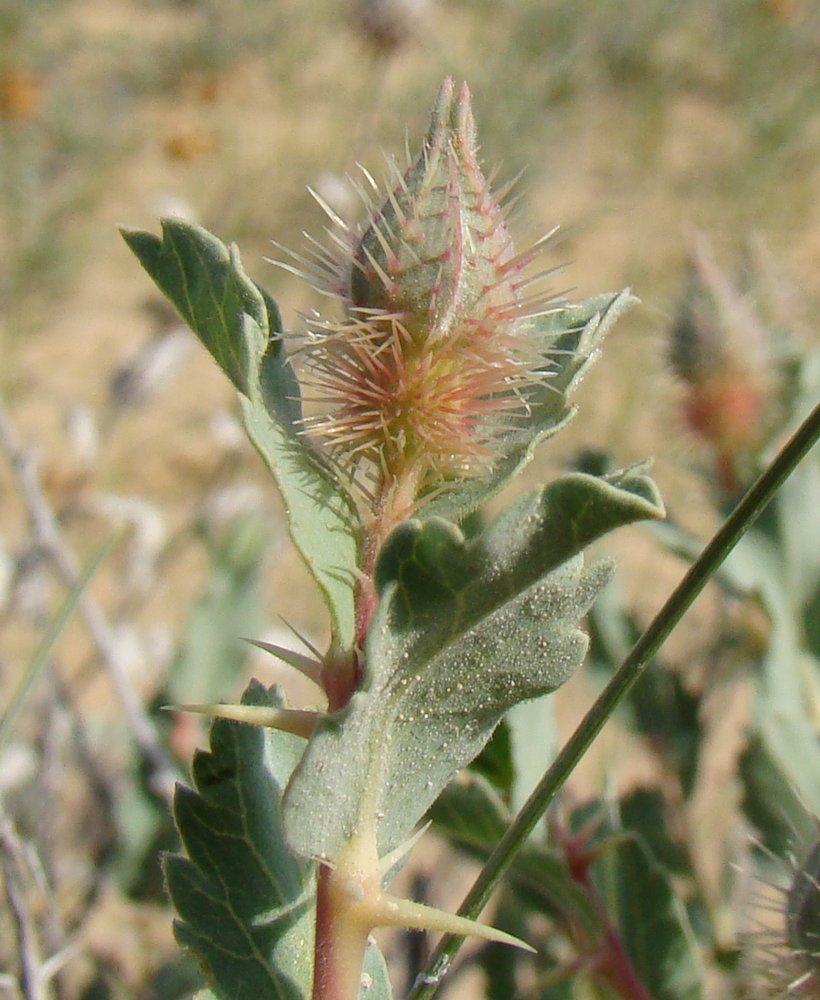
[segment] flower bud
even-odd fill
[[[748,298],[737,289],[715,263],[705,240],[699,239],[695,244],[689,266],[686,289],[670,338],[669,360],[684,389],[682,408],[686,426],[711,449],[718,482],[726,493],[735,494],[755,473],[757,460],[777,428],[783,377],[776,364],[771,334]]]
[[[332,234],[337,250],[331,253],[314,242],[313,259],[296,257],[318,289],[342,301],[345,316],[338,322],[317,317],[309,322],[311,340],[305,352],[308,380],[323,393],[331,412],[307,420],[306,427],[325,439],[338,463],[349,468],[372,498],[398,488],[405,498],[405,517],[420,496],[461,477],[485,471],[497,455],[499,437],[525,409],[525,395],[546,366],[529,337],[529,320],[549,307],[543,293],[524,298],[522,289],[536,279],[523,274],[544,243],[516,256],[503,210],[478,164],[475,123],[466,84],[457,93],[449,77],[441,86],[419,157],[402,173],[393,165],[390,192],[382,194],[368,173],[364,175],[376,198],[366,196],[369,216],[360,233],[351,230],[325,205],[338,230]]]
[[[475,126],[466,85],[454,100],[452,80],[446,79],[439,93],[421,155],[400,180],[381,210],[375,212],[355,250],[350,290],[352,307],[359,309],[377,309],[402,314],[402,322],[415,341],[465,334],[464,325],[489,318],[490,300],[508,302],[514,299],[514,291],[502,268],[512,255],[512,242],[499,204],[494,200],[477,161]]]

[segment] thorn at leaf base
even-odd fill
[[[167,710],[181,711],[268,728],[272,728],[308,739],[312,734],[322,714],[317,712],[288,709],[278,709],[265,706],[217,704],[185,704],[179,705],[162,706]]]
[[[382,893],[379,907],[380,913],[378,923],[374,926],[392,926],[439,932],[465,937],[470,936],[493,942],[509,945],[534,954],[537,950],[527,943],[516,937],[491,926],[422,904]]]

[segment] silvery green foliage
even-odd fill
[[[193,762],[193,788],[177,787],[174,814],[187,856],[167,857],[165,868],[168,890],[178,915],[174,930],[179,943],[196,955],[216,998],[250,996],[295,1000],[310,995],[314,913],[312,865],[294,858],[285,844],[279,805],[282,792],[304,748],[302,739],[287,734],[218,720],[212,726],[209,752],[198,751]],[[368,995],[380,1000],[391,995],[384,961],[375,947],[369,949],[364,971],[372,988]],[[245,693],[242,704],[276,706],[282,703],[275,689],[267,690],[254,681]]]
[[[505,711],[518,702],[553,691],[570,677],[585,656],[586,638],[577,626],[611,572],[606,562],[585,570],[581,551],[594,539],[617,525],[659,514],[662,508],[651,480],[635,471],[605,480],[578,474],[563,478],[513,504],[481,534],[468,541],[454,524],[439,518],[409,521],[397,528],[385,545],[376,571],[381,600],[367,640],[367,673],[362,686],[345,709],[326,717],[315,734],[285,797],[285,818],[291,845],[306,856],[334,856],[360,821],[363,801],[376,812],[380,852],[392,850],[409,832],[453,775],[479,753]]]
[[[331,468],[299,433],[301,407],[298,383],[284,353],[278,309],[272,299],[246,276],[235,247],[228,248],[203,228],[177,220],[164,220],[162,239],[145,232],[124,231],[124,238],[151,277],[179,311],[239,392],[246,431],[273,475],[286,505],[291,536],[322,592],[330,614],[335,640],[343,649],[351,646],[353,631],[353,591],[358,561],[359,537],[353,502]]]
[[[640,468],[604,476],[573,474],[524,496],[475,537],[467,540],[457,523],[504,487],[532,456],[533,448],[572,417],[571,393],[600,350],[601,339],[632,298],[625,292],[558,309],[530,321],[543,349],[557,359],[542,387],[533,382],[522,419],[499,442],[499,459],[489,474],[466,479],[421,505],[418,517],[400,524],[382,546],[374,580],[379,600],[367,636],[362,683],[345,706],[321,720],[311,740],[266,733],[219,719],[212,728],[211,753],[197,755],[193,789],[179,789],[175,814],[187,855],[168,859],[168,887],[179,915],[178,938],[199,957],[215,996],[306,996],[310,985],[315,902],[312,894],[314,858],[333,858],[361,823],[376,823],[380,854],[388,853],[406,837],[453,775],[478,754],[509,707],[562,685],[584,658],[587,642],[578,625],[612,571],[607,563],[584,567],[583,549],[615,527],[664,514],[655,486]],[[302,433],[299,387],[283,349],[278,312],[273,301],[246,276],[237,253],[197,226],[166,220],[162,238],[130,231],[124,237],[163,292],[169,297],[238,390],[247,431],[272,473],[288,511],[291,535],[325,598],[332,626],[332,651],[353,650],[354,608],[362,532],[355,501],[335,469]],[[364,973],[373,997],[389,993],[382,957],[370,948]],[[275,704],[274,696],[254,686],[244,696],[251,704]]]

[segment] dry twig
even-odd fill
[[[19,960],[19,988],[25,1000],[50,1000],[50,992],[47,987],[47,980],[43,973],[43,965],[39,952],[39,943],[36,925],[28,907],[23,886],[23,873],[25,866],[25,851],[9,821],[0,815],[0,867],[3,873],[6,897],[16,934]]]
[[[159,741],[155,728],[128,679],[126,667],[116,641],[114,630],[96,603],[87,592],[79,598],[78,612],[108,673],[137,745],[152,769],[151,783],[153,790],[167,801],[171,799],[178,772]],[[46,558],[60,582],[69,589],[77,586],[80,576],[79,562],[65,540],[56,517],[41,487],[35,454],[21,445],[16,436],[4,408],[0,402],[0,447],[6,455],[19,484],[29,519],[31,534],[38,551]]]

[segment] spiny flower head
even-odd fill
[[[499,437],[525,409],[527,392],[546,366],[527,333],[530,318],[550,308],[544,294],[524,295],[524,287],[544,276],[527,277],[523,274],[545,241],[516,255],[499,197],[493,194],[478,162],[475,125],[466,84],[456,93],[450,77],[442,83],[420,155],[403,173],[392,163],[391,190],[383,195],[370,175],[364,173],[369,190],[359,189],[368,206],[368,219],[360,231],[352,231],[320,200],[334,223],[332,251],[313,241],[312,258],[295,256],[300,268],[291,267],[344,305],[341,320],[310,319],[309,342],[305,350],[306,382],[319,390],[330,412],[306,420],[306,428],[324,438],[336,459],[378,501],[399,487],[409,514],[417,498],[454,480],[486,470],[499,452]]]
[[[786,377],[775,349],[774,339],[748,294],[744,294],[717,266],[705,238],[696,239],[689,264],[685,293],[670,337],[669,360],[684,388],[683,413],[686,425],[712,449],[718,480],[723,490],[732,495],[755,473],[756,461],[776,431],[783,416]]]
[[[820,841],[815,841],[800,862],[789,861],[789,884],[782,888],[769,885],[770,894],[760,902],[761,911],[769,911],[779,919],[780,926],[762,926],[758,932],[746,935],[749,952],[749,964],[756,987],[753,995],[762,999],[783,1000],[790,997],[811,1000],[820,999]]]

